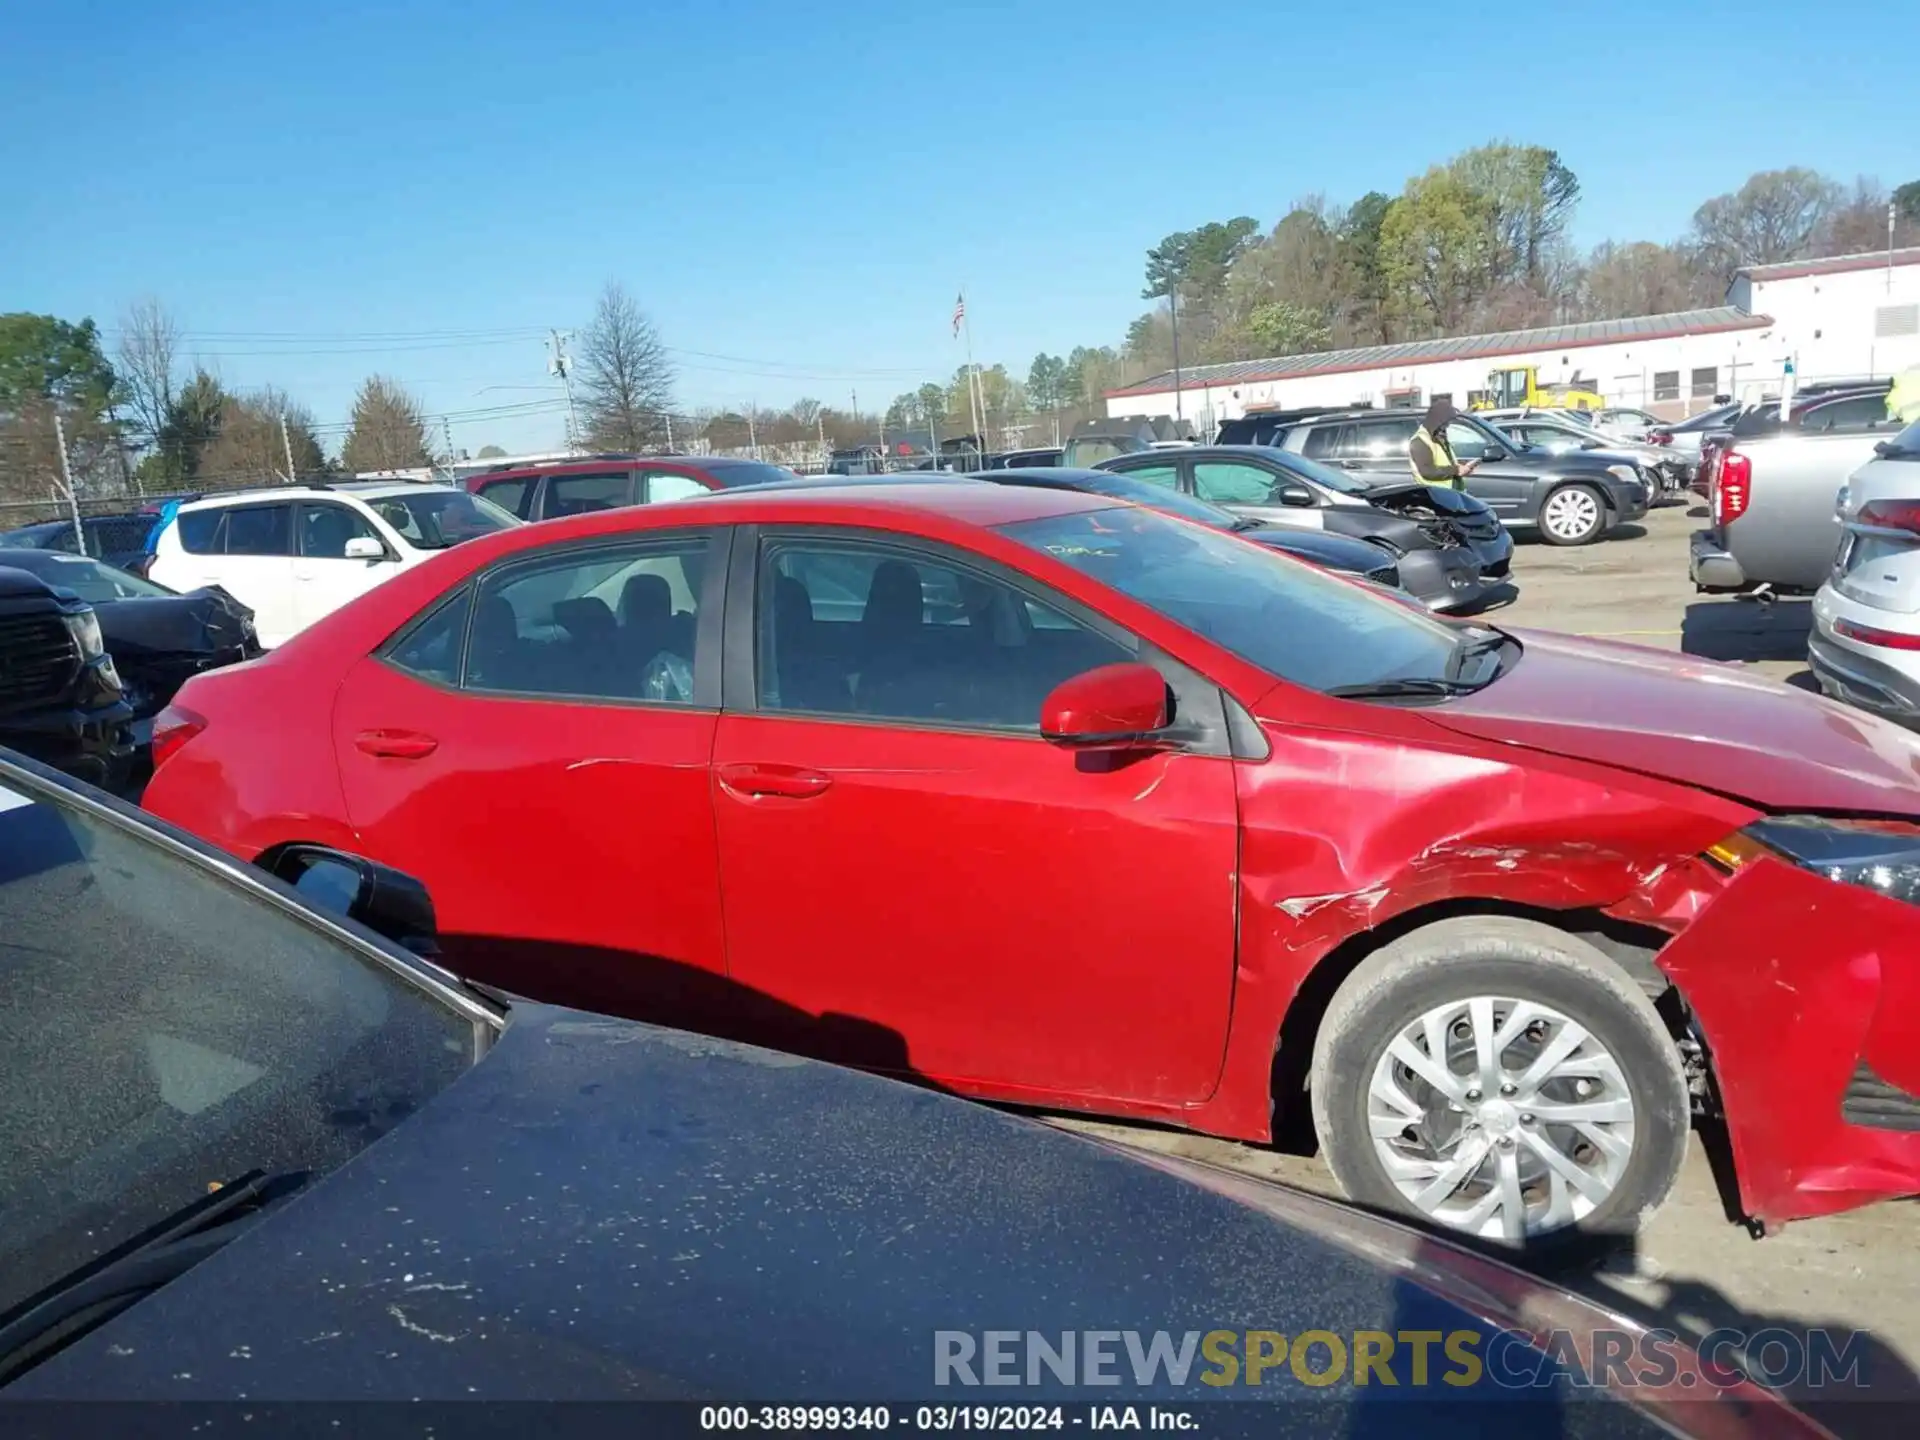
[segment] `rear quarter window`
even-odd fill
[[[176,529],[182,549],[190,554],[210,554],[219,552],[219,533],[223,512],[216,509],[199,511],[182,511],[176,518]]]

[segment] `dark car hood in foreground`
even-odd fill
[[[1258,1391],[1201,1385],[1198,1353],[1184,1389],[1136,1387],[1123,1343],[1113,1342],[1124,1384],[1083,1387],[934,1387],[935,1332],[1122,1330],[1235,1331],[1477,1330],[1490,1336],[1503,1282],[1529,1292],[1534,1315],[1607,1319],[1506,1269],[1343,1210],[1373,1241],[1330,1243],[1247,1202],[1248,1191],[1308,1208],[1323,1204],[1241,1178],[1137,1160],[1105,1145],[942,1095],[743,1046],[548,1007],[522,1006],[489,1057],[419,1114],[192,1271],[0,1392],[7,1399],[620,1399],[999,1402],[1254,1398],[1311,1404],[1329,1433],[1356,1433],[1362,1409],[1399,1430],[1479,1432],[1484,1409],[1436,1402],[1558,1397],[1527,1412],[1555,1433],[1656,1433],[1640,1412],[1555,1385],[1530,1391],[1451,1386],[1309,1390],[1280,1365]],[[1427,1264],[1452,1277],[1452,1301],[1405,1278]],[[1757,1419],[1791,1425],[1793,1413],[1764,1405]]]
[[[1463,733],[1628,769],[1720,793],[1768,809],[1920,816],[1920,738],[1892,724],[1727,664],[1642,647],[1552,633],[1515,630],[1524,647],[1522,659],[1494,684],[1426,711],[1436,722]]]

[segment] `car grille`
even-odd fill
[[[59,698],[71,680],[79,660],[77,642],[61,616],[52,614],[0,618],[0,705],[14,707]]]
[[[1920,1098],[1906,1092],[1879,1077],[1863,1061],[1857,1067],[1843,1095],[1842,1116],[1849,1123],[1869,1128],[1909,1133],[1920,1132]]]

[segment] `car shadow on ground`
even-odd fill
[[[1681,649],[1688,655],[1723,661],[1804,661],[1812,625],[1811,600],[1786,598],[1772,603],[1728,597],[1698,601],[1685,607],[1681,631]]]
[[[608,948],[518,938],[442,933],[436,962],[464,979],[531,1001],[610,1015],[893,1075],[936,1090],[943,1087],[913,1070],[906,1038],[892,1028],[857,1016],[831,1012],[817,1015],[717,973],[672,960]]]
[[[1577,1355],[1593,1381],[1640,1382],[1669,1378],[1660,1345],[1689,1347],[1700,1356],[1700,1378],[1678,1390],[1681,1430],[1693,1434],[1686,1411],[1719,1407],[1708,1397],[1719,1389],[1745,1379],[1788,1400],[1842,1440],[1908,1440],[1920,1399],[1920,1375],[1892,1348],[1865,1330],[1817,1326],[1741,1306],[1715,1286],[1696,1279],[1672,1280],[1649,1271],[1634,1235],[1594,1235],[1569,1248],[1511,1250],[1463,1237],[1401,1212],[1357,1206],[1418,1234],[1410,1250],[1415,1269],[1427,1261],[1445,1273],[1460,1273],[1460,1250],[1573,1292],[1652,1334],[1637,1337],[1586,1314],[1570,1321],[1554,1316],[1551,1305],[1529,1304],[1495,1268],[1484,1272],[1477,1289],[1523,1312],[1536,1344],[1558,1359]],[[1405,1313],[1396,1315],[1396,1330],[1414,1330],[1431,1323],[1431,1308],[1410,1286],[1396,1285]],[[1485,1384],[1536,1390],[1540,1377],[1519,1367],[1487,1364]],[[1524,1433],[1553,1433],[1558,1410],[1547,1392],[1542,1405],[1526,1407]]]

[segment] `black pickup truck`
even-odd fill
[[[106,653],[97,617],[90,605],[23,570],[0,566],[0,743],[108,790],[118,790],[127,779],[133,753],[129,726],[133,716],[111,657]]]

